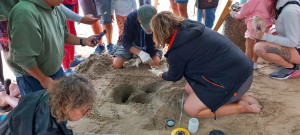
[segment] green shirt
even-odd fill
[[[23,75],[31,75],[24,70],[29,70],[35,68],[33,67],[38,66],[43,73],[47,76],[53,75],[58,71],[61,66],[62,61],[65,54],[64,49],[64,45],[65,39],[69,33],[66,23],[65,15],[61,11],[59,7],[50,7],[42,0],[21,0],[12,10],[9,17],[8,28],[8,34],[10,42],[9,48],[8,63],[11,68],[16,72]]]
[[[0,0],[0,21],[6,21],[8,18],[9,14],[12,9],[19,1],[20,0]]]

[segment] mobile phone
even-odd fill
[[[108,12],[104,12],[104,13],[98,16],[97,18],[98,18],[106,14]]]
[[[103,32],[99,34],[96,38],[92,40],[92,44],[96,44],[98,40],[100,40],[107,32],[105,29]]]

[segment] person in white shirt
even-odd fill
[[[255,31],[255,38],[261,41],[256,44],[254,49],[257,55],[262,58],[270,62],[280,65],[281,67],[280,69],[270,74],[271,78],[282,80],[296,77],[300,75],[300,71],[298,68],[298,64],[300,64],[300,15],[299,17],[300,11],[300,5],[299,0],[274,0],[271,7],[274,15],[275,20],[275,26],[277,33],[275,34],[268,34],[261,31]]]

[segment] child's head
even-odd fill
[[[83,117],[85,114],[89,114],[90,113],[90,109],[93,104],[95,101],[96,97],[96,93],[93,87],[88,80],[78,75],[74,74],[73,75],[61,77],[60,79],[56,80],[53,81],[50,85],[47,91],[49,95],[49,102],[51,109],[51,114],[55,117],[57,118],[58,122],[70,120],[71,121],[76,121]]]

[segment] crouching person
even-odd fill
[[[80,119],[86,115],[91,113],[91,107],[95,101],[96,93],[93,87],[88,80],[75,74],[69,76],[65,76],[53,81],[49,86],[48,90],[40,90],[36,92],[21,97],[19,101],[18,106],[11,111],[0,123],[0,135],[17,134],[48,134],[54,135],[58,134],[69,135],[73,135],[72,130],[66,128],[66,121],[76,121]]]

